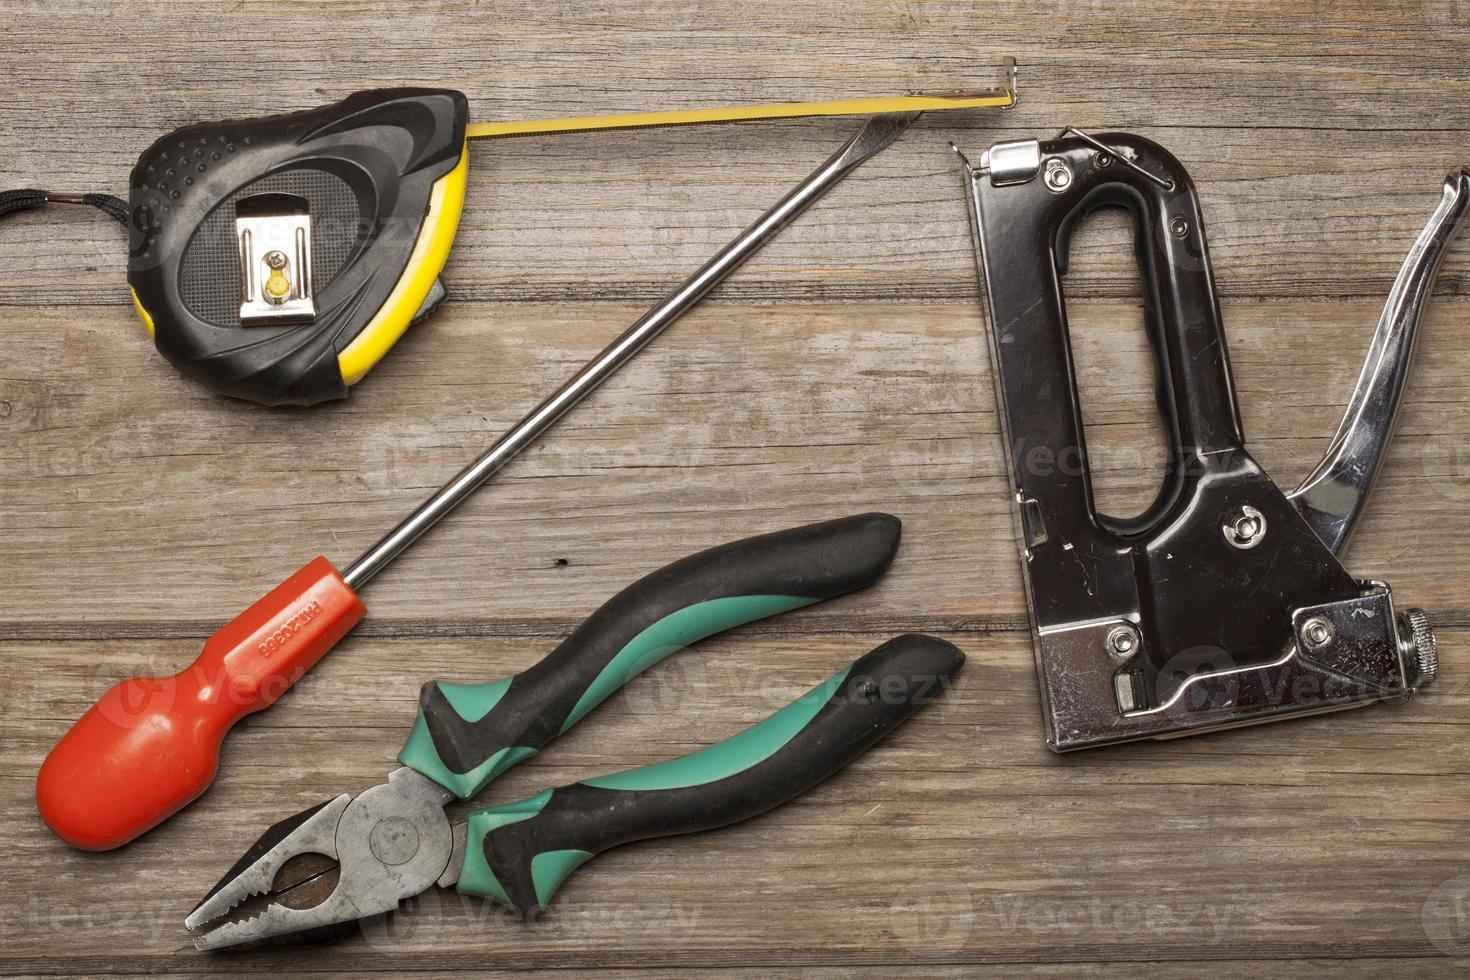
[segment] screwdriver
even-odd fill
[[[195,662],[170,677],[138,677],[120,682],[101,697],[54,746],[37,775],[37,806],[45,822],[65,842],[86,850],[107,850],[123,845],[168,818],[203,793],[217,773],[221,741],[237,720],[272,704],[362,619],[366,611],[358,593],[373,577],[662,332],[852,170],[898,138],[920,116],[919,111],[873,115],[843,147],[455,476],[341,573],[323,556],[313,559],[208,639]]]

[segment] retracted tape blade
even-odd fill
[[[456,90],[399,88],[358,92],[335,104],[300,112],[187,126],[164,136],[143,152],[132,172],[127,202],[103,195],[68,195],[14,190],[9,211],[55,202],[94,204],[126,223],[129,231],[128,281],[136,310],[161,354],[185,374],[226,395],[269,405],[308,405],[345,397],[406,331],[448,296],[440,276],[455,236],[465,198],[469,140],[806,117],[1010,107],[1016,103],[1015,62],[1007,58],[999,85],[972,91],[498,122],[469,123],[467,98]]]
[[[1016,101],[1013,87],[964,92],[810,102],[797,102],[667,111],[468,124],[466,134],[468,139],[482,139],[626,129],[765,120],[983,108],[1010,108]]]

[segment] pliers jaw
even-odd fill
[[[268,829],[184,921],[191,930],[219,923],[194,939],[200,950],[314,940],[361,919],[395,910],[399,903],[441,882],[451,884],[459,869],[451,861],[464,840],[453,832],[442,807],[453,797],[448,791],[411,769],[401,768],[390,774],[388,781],[356,795],[343,794],[282,821]],[[242,917],[225,918],[238,906],[264,900],[262,911],[241,908]]]

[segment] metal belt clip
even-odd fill
[[[263,193],[241,198],[236,205],[236,232],[240,261],[241,289],[240,321],[242,326],[274,325],[311,322],[317,317],[312,288],[312,224],[309,205],[305,198],[287,193]]]

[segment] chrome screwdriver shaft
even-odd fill
[[[860,164],[892,143],[920,116],[918,112],[875,115],[866,120],[861,130],[828,160],[580,370],[355,561],[342,575],[347,584],[358,590],[491,477],[648,344]]]

